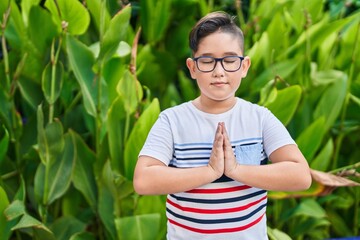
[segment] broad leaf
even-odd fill
[[[125,37],[128,29],[131,13],[131,9],[130,5],[128,5],[125,7],[112,18],[107,29],[100,45],[101,45],[100,50],[100,58],[103,58],[104,56],[108,56],[110,57],[115,53],[118,48],[119,44],[121,40],[125,40]]]
[[[141,215],[119,218],[115,219],[116,227],[119,240],[120,239],[127,239],[130,235],[134,239],[140,240],[151,239],[155,239],[158,233],[159,228],[160,214],[147,214],[145,215]]]
[[[323,116],[326,119],[325,124],[325,129],[327,130],[332,126],[339,115],[341,110],[344,103],[345,98],[347,90],[347,74],[343,73],[335,76],[337,80],[327,88],[325,92],[323,93],[314,113],[314,118],[316,119]]]
[[[114,101],[110,108],[108,112],[107,121],[107,128],[112,130],[108,132],[109,152],[110,154],[112,167],[119,172],[123,172],[124,163],[123,162],[123,153],[125,142],[124,144],[125,132],[125,120],[127,114],[124,105],[123,98],[120,97]]]
[[[134,75],[132,75],[129,71],[125,71],[123,77],[119,82],[117,86],[117,91],[120,96],[121,97],[124,104],[124,107],[128,115],[132,114],[136,109],[141,98],[142,99],[143,94],[141,86],[137,80]]]
[[[75,131],[70,131],[70,133],[73,143],[75,143],[76,151],[76,158],[75,165],[73,171],[73,177],[72,181],[76,189],[78,189],[84,196],[88,203],[94,211],[96,210],[97,198],[96,200],[97,192],[97,188],[93,168],[94,170],[94,164],[96,160],[96,156],[95,155],[84,142],[79,135],[74,132]]]
[[[141,115],[137,122],[135,124],[132,130],[128,140],[126,143],[124,154],[125,176],[127,179],[132,180],[133,178],[133,174],[139,153],[146,139],[148,133],[158,117],[160,110],[159,101],[155,98],[152,102]]]
[[[39,6],[33,6],[30,11],[29,20],[28,32],[29,38],[37,49],[40,54],[45,54],[45,51],[50,48],[51,41],[60,34],[61,30],[60,26],[56,25],[53,20],[49,12],[43,8]],[[27,1],[22,1],[23,3]],[[24,11],[21,12],[24,13]]]
[[[169,24],[171,10],[170,12],[171,1],[162,0],[160,1],[145,0],[141,2],[141,25],[143,29],[146,40],[150,43],[155,43],[163,38],[165,31]]]
[[[59,218],[52,224],[51,229],[56,237],[57,240],[68,240],[72,237],[71,236],[77,233],[82,232],[84,231],[86,227],[85,223],[72,216],[65,216],[67,217],[63,217]]]
[[[301,96],[302,91],[300,86],[296,85],[280,90],[278,90],[277,93],[276,97],[273,101],[266,105],[267,109],[268,107],[276,117],[285,125],[289,123],[293,116],[298,106]]]
[[[99,79],[96,79],[92,68],[95,62],[94,57],[90,49],[82,43],[70,35],[67,35],[67,51],[69,59],[70,65],[73,71],[80,86],[85,108],[88,113],[93,116],[97,116],[98,89],[99,84],[98,83]]]
[[[55,5],[55,1],[46,1],[45,6],[51,11],[52,15],[59,26],[67,25],[67,30],[70,34],[75,35],[80,35],[85,33],[90,23],[90,15],[87,9],[82,5],[80,1],[72,0],[57,0]]]
[[[0,125],[1,129],[0,128],[0,133],[4,133],[0,139],[0,166],[6,155],[7,149],[8,151],[9,141],[9,134],[7,130],[4,126]],[[4,131],[1,130],[3,129]]]
[[[111,239],[116,239],[116,230],[114,218],[117,214],[116,209],[118,208],[115,204],[115,200],[117,196],[112,169],[109,161],[107,161],[104,166],[99,182],[98,208],[99,216],[107,231],[111,237]]]
[[[332,157],[334,153],[334,145],[332,139],[330,138],[326,144],[322,149],[318,155],[316,157],[310,164],[311,168],[321,171],[327,171],[331,163]]]
[[[61,62],[57,62],[57,63],[54,67],[51,63],[47,64],[43,72],[42,77],[42,88],[44,95],[46,99],[49,104],[54,104],[60,95],[61,90],[63,81],[63,76],[64,68],[62,63]]]
[[[68,133],[65,137],[65,144],[64,149],[62,153],[58,155],[53,164],[46,164],[48,165],[41,164],[39,165],[35,175],[35,196],[39,202],[45,205],[51,204],[54,201],[62,196],[66,191],[70,185],[71,181],[71,176],[76,158],[74,146],[75,144]]]
[[[309,161],[311,161],[314,155],[320,146],[325,132],[325,119],[326,118],[323,117],[319,118],[304,130],[296,140],[296,142],[299,148],[303,154],[305,158]]]
[[[3,213],[5,209],[9,206],[9,201],[6,193],[2,187],[0,185],[0,239],[7,240],[8,240],[11,234],[11,223],[8,221]]]

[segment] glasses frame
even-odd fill
[[[194,60],[196,64],[198,70],[205,73],[211,72],[216,68],[217,62],[220,62],[223,69],[227,72],[235,72],[239,70],[241,68],[242,62],[244,59],[244,57],[242,56],[225,56],[221,58],[217,58],[209,56],[202,56],[198,57],[192,58],[193,62]],[[238,69],[234,70],[226,70],[223,63],[223,60],[228,57],[237,58],[241,59],[240,60],[240,64]],[[213,69],[211,70],[204,71],[199,68],[198,64],[198,60],[204,58],[210,58],[216,61],[215,62]]]

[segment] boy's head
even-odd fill
[[[228,14],[224,12],[219,11],[217,12],[213,12],[208,14],[199,20],[195,26],[194,26],[189,35],[189,45],[192,51],[192,54],[196,53],[199,45],[202,39],[211,34],[215,32],[219,31],[232,34],[238,37],[240,46],[243,52],[244,50],[244,37],[242,32],[240,28],[236,24],[233,17]]]

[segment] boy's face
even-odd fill
[[[232,72],[225,71],[220,62],[217,62],[213,71],[209,72],[201,72],[197,67],[195,61],[190,58],[188,58],[186,63],[192,78],[197,80],[197,83],[201,92],[201,97],[206,98],[209,100],[218,101],[223,101],[235,96],[235,93],[239,87],[241,82],[241,79],[246,76],[248,69],[250,66],[250,59],[246,56],[241,65],[240,69],[238,71]],[[221,58],[227,56],[244,56],[240,45],[239,39],[235,36],[229,33],[220,32],[216,32],[204,38],[199,42],[198,50],[194,55],[194,57],[208,56],[216,58]]]

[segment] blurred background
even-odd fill
[[[284,123],[311,166],[313,183],[309,190],[301,192],[269,192],[267,216],[270,240],[352,238],[360,235],[360,60],[360,0],[268,0],[264,1],[202,0],[141,0],[135,1],[105,0],[1,0],[0,6],[0,240],[46,239],[67,240],[166,239],[165,196],[140,196],[134,193],[132,182],[134,168],[138,154],[152,125],[160,112],[166,108],[194,99],[198,94],[196,83],[190,77],[184,62],[191,54],[188,44],[188,33],[197,20],[211,11],[222,10],[234,15],[245,36],[245,54],[251,58],[253,64],[236,95],[268,108]]]

